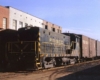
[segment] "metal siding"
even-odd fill
[[[69,43],[72,43],[70,45],[72,52],[71,50],[70,56],[75,56],[73,57],[77,56],[75,57],[80,57],[80,45],[79,47],[80,43],[79,44],[80,40],[78,41],[75,39],[78,38],[79,40],[79,36],[77,34],[71,33],[62,33],[64,34],[68,36],[69,36]],[[74,40],[74,44],[73,42]],[[73,44],[73,45],[72,46],[72,44]]]
[[[47,55],[45,54],[51,55],[49,54],[57,55],[58,53],[58,55],[67,53],[65,51],[65,41],[67,45],[69,42],[70,44],[70,37],[69,36],[65,36],[65,35],[54,32],[44,29],[40,29],[41,39],[41,46],[42,50],[41,50],[43,55],[44,54]],[[59,47],[61,49],[59,52]],[[44,32],[45,30],[45,34]],[[50,32],[50,36],[49,34]],[[46,43],[45,44],[45,42],[46,42]],[[67,49],[67,48],[66,47],[66,49]],[[62,50],[62,51],[61,52],[61,50]]]
[[[30,25],[37,26],[43,28],[43,24],[42,26],[43,20],[38,18],[26,13],[19,10],[15,9],[11,7],[9,9],[9,22],[10,20],[9,27],[11,29],[15,29],[15,27],[13,27],[13,19],[16,20],[17,20],[17,29],[19,29],[20,28],[19,23],[19,21],[23,22],[23,27],[25,27],[25,23],[29,23],[27,24]]]
[[[82,57],[87,58],[85,57],[89,58],[89,38],[87,36],[81,35],[81,53]]]
[[[92,58],[96,57],[96,44],[95,40],[90,38],[89,40],[90,42],[89,48],[90,52],[90,58]]]
[[[96,45],[97,49],[96,48],[97,52],[97,56],[100,57],[100,41],[96,41]]]

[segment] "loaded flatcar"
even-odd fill
[[[10,42],[15,41],[17,41],[17,32],[18,31],[14,30],[7,29],[5,30],[0,31],[0,70],[2,71],[6,69],[11,66],[12,65],[10,65],[13,60],[14,62],[14,58],[13,55],[9,54],[8,54],[7,50],[8,44],[7,44],[10,40]]]
[[[28,69],[28,68],[30,69],[45,68],[49,68],[55,66],[62,65],[67,63],[67,59],[66,57],[68,53],[69,48],[70,49],[69,45],[70,47],[70,37],[63,34],[53,32],[42,28],[36,27],[28,27],[30,26],[22,28],[21,27],[18,31],[19,37],[20,42],[10,43],[10,45],[18,44],[17,48],[18,46],[20,47],[16,49],[21,49],[19,50],[21,55],[22,55],[20,59],[21,59],[21,66]],[[18,45],[20,44],[21,46]]]

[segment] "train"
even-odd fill
[[[17,30],[14,30],[8,29],[0,31],[0,71],[15,70],[36,70],[50,68],[58,66],[66,65],[70,64],[74,64],[79,62],[83,62],[83,61],[99,59],[100,57],[100,41],[96,40],[95,40],[84,35],[72,33],[58,33],[41,28],[36,26],[32,27],[33,26],[26,26],[28,27],[24,27]]]

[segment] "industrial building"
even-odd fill
[[[5,6],[4,8],[4,6],[0,6],[0,29],[12,29],[17,30],[22,27],[29,26],[34,26],[32,27],[36,26],[47,29],[54,32],[61,33],[62,32],[62,28],[59,26],[47,21],[34,16],[29,14],[22,11],[9,6]]]

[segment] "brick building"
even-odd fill
[[[61,33],[62,32],[62,28],[59,26],[49,22],[45,20],[39,18],[31,15],[20,10],[13,8],[9,6],[4,7],[0,6],[0,28],[6,29],[7,28],[17,30],[22,27],[24,27],[28,25],[30,26],[30,25],[34,27],[35,26],[47,29],[54,32]]]
[[[5,8],[7,7],[0,6],[0,29],[5,29],[9,28],[9,9]]]

